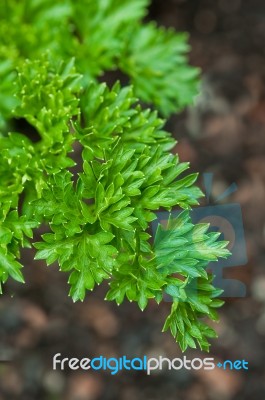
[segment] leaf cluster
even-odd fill
[[[180,162],[178,156],[171,152],[176,143],[164,127],[164,122],[158,114],[167,115],[190,104],[196,92],[198,71],[187,64],[187,36],[141,21],[146,14],[147,0],[65,0],[9,0],[0,3],[0,231],[0,283],[5,283],[9,277],[21,282],[25,281],[21,272],[20,251],[22,247],[30,247],[34,229],[44,224],[48,230],[34,246],[37,250],[35,258],[46,260],[47,266],[57,262],[61,270],[69,275],[70,295],[74,301],[83,301],[88,291],[106,280],[110,286],[105,298],[120,304],[126,299],[137,302],[142,311],[152,298],[159,304],[165,295],[172,297],[172,308],[163,329],[169,329],[183,350],[198,345],[204,350],[208,349],[207,337],[214,337],[214,332],[200,319],[205,316],[216,319],[215,308],[222,304],[217,298],[221,292],[213,287],[212,280],[206,269],[209,262],[228,255],[226,243],[218,240],[218,234],[207,233],[208,225],[192,225],[188,210],[197,205],[202,193],[195,185],[197,174],[186,174],[190,164]],[[150,223],[155,220],[160,209],[171,211],[175,207],[185,210],[175,219],[170,219],[166,228],[160,225],[153,240],[150,230]],[[104,72],[118,69],[128,75],[131,84],[122,87],[118,81],[111,87],[99,82]],[[39,139],[33,142],[28,135],[15,128],[15,121],[23,120],[36,131]],[[77,148],[81,153],[80,165],[76,166],[73,155]],[[157,107],[158,112],[145,106],[149,103]]]

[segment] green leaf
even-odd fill
[[[86,291],[87,290],[92,290],[94,286],[95,283],[93,277],[90,272],[88,268],[86,269],[88,270],[84,269],[83,268],[81,272],[77,271],[72,272],[69,279],[68,283],[72,284],[71,285],[70,293],[69,294],[72,298],[74,302],[78,301],[79,300],[83,301],[85,297]]]
[[[18,262],[17,262],[13,256],[9,254],[6,254],[0,247],[0,276],[2,281],[5,282],[8,275],[9,275],[15,280],[19,282],[24,283],[24,279],[22,274],[20,270],[23,266]]]
[[[163,27],[157,28],[153,22],[149,24],[132,29],[125,54],[120,63],[120,68],[129,75],[136,89],[136,94],[148,103],[152,102],[160,109],[163,114],[167,116],[171,113],[180,110],[188,104],[192,103],[198,89],[198,69],[187,65],[187,53],[189,49],[186,34],[177,34],[172,30],[166,30]]]

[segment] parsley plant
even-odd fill
[[[87,291],[107,280],[110,287],[105,299],[121,304],[125,298],[136,302],[143,311],[150,300],[161,302],[164,292],[173,297],[172,307],[163,329],[169,329],[183,351],[198,344],[203,351],[209,348],[208,338],[215,337],[215,332],[201,318],[206,316],[214,320],[218,318],[215,309],[223,303],[217,299],[221,292],[212,285],[212,278],[205,269],[209,261],[228,256],[227,243],[218,240],[218,234],[207,232],[208,224],[192,225],[188,210],[197,204],[203,193],[194,185],[198,174],[184,174],[189,167],[170,152],[176,142],[163,128],[164,122],[159,116],[168,116],[190,104],[198,90],[198,70],[187,63],[187,35],[159,27],[154,23],[142,23],[143,18],[147,13],[148,0],[3,0],[0,4],[0,223],[0,282],[5,283],[9,277],[24,283],[20,254],[21,247],[30,247],[34,229],[45,223],[50,228],[34,246],[37,250],[35,259],[45,259],[48,265],[58,261],[61,270],[69,275],[70,295],[74,301],[84,300]],[[170,218],[166,228],[159,225],[154,239],[150,234],[150,224],[156,217],[156,211],[163,209],[170,211],[175,206],[185,210],[175,219]],[[105,71],[119,70],[128,76],[129,84],[122,87],[119,82],[110,87],[103,83]],[[82,170],[76,179],[71,169],[75,164],[71,154],[77,146],[82,147]],[[14,124],[22,119],[38,132],[39,140],[34,142]]]

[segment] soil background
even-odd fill
[[[265,400],[265,394],[265,218],[265,4],[264,0],[153,0],[148,18],[156,20],[158,24],[189,32],[192,49],[190,59],[192,64],[202,68],[201,96],[197,100],[195,106],[178,115],[171,117],[167,124],[167,129],[172,132],[178,141],[176,149],[182,161],[191,161],[191,171],[214,174],[209,202],[213,203],[233,183],[237,183],[237,191],[222,199],[221,204],[241,203],[248,261],[245,265],[234,265],[224,271],[226,278],[238,280],[246,286],[246,295],[242,298],[229,297],[220,313],[220,323],[215,326],[219,334],[219,339],[213,340],[209,355],[195,351],[187,351],[186,357],[213,357],[221,362],[227,359],[244,359],[249,362],[249,371],[234,371],[218,369],[209,372],[181,370],[177,371],[162,370],[148,377],[143,372],[121,373],[112,376],[107,372],[52,371],[52,356],[59,352],[65,357],[95,357],[101,354],[107,357],[125,355],[129,357],[162,355],[171,358],[182,357],[180,350],[169,333],[161,333],[161,327],[171,305],[165,302],[158,307],[153,302],[143,314],[134,304],[126,303],[118,307],[103,300],[107,287],[103,286],[87,296],[84,303],[73,304],[68,295],[67,277],[59,272],[56,264],[48,268],[41,261],[33,261],[34,253],[28,250],[23,251],[23,261],[25,266],[26,286],[9,282],[0,303],[0,348],[1,358],[8,361],[0,363],[0,400],[243,400]],[[198,183],[203,187],[202,177]]]

